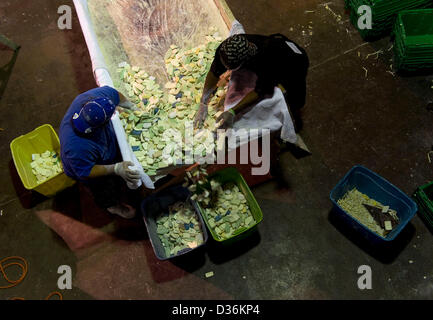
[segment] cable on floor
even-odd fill
[[[4,286],[0,286],[0,289],[6,289],[11,288],[16,286],[22,282],[26,276],[28,271],[28,265],[27,261],[23,258],[18,256],[10,256],[12,257],[7,257],[1,260],[0,261],[0,272],[3,277],[9,284]],[[22,273],[20,277],[16,280],[12,280],[8,277],[6,273],[6,269],[11,267],[16,266],[20,268]],[[55,295],[59,296],[59,300],[63,300],[63,297],[61,293],[56,291],[49,294],[44,300],[48,300]],[[23,298],[19,297],[15,297],[10,300],[26,300]],[[18,261],[15,260],[20,260]]]

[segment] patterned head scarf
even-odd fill
[[[245,35],[239,34],[228,38],[222,42],[220,49],[220,57],[224,65],[230,70],[236,69],[242,65],[246,61],[257,53],[257,46],[253,43],[249,42]]]

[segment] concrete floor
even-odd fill
[[[285,174],[291,185],[289,190],[279,189],[273,181],[252,189],[265,215],[256,234],[234,247],[222,248],[211,242],[205,249],[175,261],[161,262],[156,259],[141,220],[127,221],[115,218],[95,208],[86,193],[74,186],[52,199],[43,199],[25,190],[20,183],[12,161],[9,144],[14,138],[48,122],[57,130],[64,113],[76,95],[95,86],[87,49],[74,11],[73,30],[61,32],[57,27],[57,0],[6,0],[0,2],[0,31],[22,46],[0,104],[0,155],[0,210],[0,257],[23,256],[30,266],[25,280],[15,288],[0,290],[0,300],[18,296],[28,299],[42,299],[57,288],[57,267],[68,264],[73,269],[73,289],[61,291],[66,299],[433,299],[433,236],[417,215],[392,245],[387,247],[373,247],[348,229],[332,214],[329,191],[354,164],[362,164],[384,177],[408,194],[431,179],[433,169],[426,156],[433,142],[432,113],[425,108],[432,95],[432,77],[400,77],[389,73],[392,55],[389,38],[365,44],[348,21],[343,0],[328,2],[330,11],[318,0],[291,1],[285,0],[227,1],[233,12],[249,33],[284,33],[307,49],[311,63],[308,81],[308,100],[304,112],[305,125],[302,136],[314,155],[297,160],[289,153],[284,154]],[[373,276],[373,289],[361,291],[357,286],[359,265],[370,265]],[[2,50],[2,65],[10,59],[10,52]],[[206,280],[204,273],[212,270],[216,275]],[[343,16],[342,23],[337,22],[334,12]],[[384,54],[367,56],[383,48]],[[10,278],[19,275],[10,269]],[[61,3],[72,5],[72,1],[66,0]]]

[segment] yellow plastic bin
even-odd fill
[[[32,161],[32,154],[38,153],[42,153],[48,150],[54,151],[60,156],[60,143],[57,135],[51,125],[45,124],[26,134],[16,138],[11,142],[10,146],[13,159],[15,166],[23,184],[26,189],[33,190],[45,196],[50,197],[70,186],[74,185],[75,181],[67,176],[63,171],[47,180],[39,184],[33,173],[30,165]]]

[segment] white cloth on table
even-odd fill
[[[297,136],[295,132],[293,122],[287,107],[282,91],[277,87],[275,87],[273,97],[261,101],[244,114],[234,123],[233,128],[234,130],[245,129],[268,129],[273,132],[281,130],[280,138],[284,141],[291,143],[296,143],[297,139]]]

